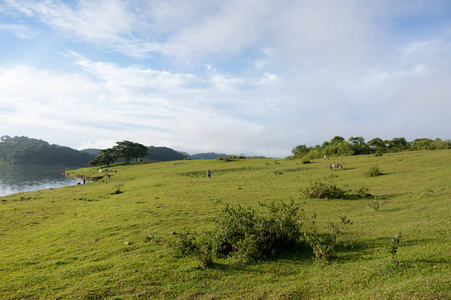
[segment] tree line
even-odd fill
[[[183,160],[188,156],[170,148],[164,147],[146,146],[139,143],[124,140],[126,141],[116,142],[116,145],[110,148],[99,150],[97,155],[87,164],[91,166],[98,166],[105,165],[110,166],[110,164],[122,161],[128,163],[133,159],[136,161],[139,159],[146,160],[160,161]],[[93,151],[96,149],[90,149]]]
[[[410,151],[444,149],[451,149],[451,140],[442,140],[438,138],[434,140],[426,138],[420,138],[409,142],[403,137],[397,137],[390,140],[383,140],[379,138],[374,138],[366,143],[364,137],[351,137],[346,141],[342,136],[336,136],[329,141],[325,141],[322,145],[317,145],[313,147],[308,147],[305,145],[298,145],[292,149],[292,154],[294,155],[287,157],[292,159],[297,158],[302,158],[306,160],[325,157],[323,156],[343,156],[369,154],[373,154],[378,156],[383,154],[410,150]]]

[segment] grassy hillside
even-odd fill
[[[69,173],[92,177],[104,175],[104,179],[84,185],[0,197],[0,294],[3,299],[285,299],[451,299],[451,149],[388,154],[382,157],[366,156],[342,157],[302,164],[298,160],[248,159],[228,162],[199,160],[150,163],[113,167],[114,172],[98,174],[94,168],[76,170]],[[287,201],[291,198],[300,203],[307,215],[318,214],[317,222],[320,229],[326,231],[330,222],[336,222],[343,214],[353,222],[343,237],[350,243],[339,246],[329,265],[314,262],[312,249],[308,247],[284,253],[268,261],[244,264],[235,259],[215,259],[214,268],[200,269],[195,257],[175,257],[169,244],[187,229],[201,233],[213,229],[215,220],[227,204],[247,206],[260,210],[259,202]],[[323,200],[302,198],[300,189],[309,187],[311,180],[329,177],[339,187],[353,190],[366,188],[373,197],[357,199]],[[397,257],[399,266],[390,260],[389,246],[392,239],[399,232],[403,233]],[[375,164],[384,174],[374,177],[365,177],[362,173]],[[334,161],[343,164],[343,168],[332,172],[328,165]],[[212,171],[212,180],[206,177],[207,168]],[[382,205],[377,211],[373,206],[376,202]]]

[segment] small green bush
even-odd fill
[[[200,239],[198,243],[194,252],[195,257],[198,259],[199,263],[199,267],[200,269],[204,269],[212,267],[214,265],[213,260],[212,241],[207,236]]]
[[[384,151],[381,149],[377,149],[375,153],[374,152],[374,156],[378,157],[383,156]]]
[[[121,184],[117,186],[115,191],[112,193],[113,195],[118,194],[120,194],[124,192],[120,190],[122,189],[121,188],[124,186]]]
[[[401,233],[399,233],[395,235],[395,236],[391,241],[389,247],[389,254],[390,252],[392,262],[396,265],[400,265],[401,263],[398,261],[397,256],[398,251],[402,237],[401,238]]]
[[[380,208],[382,208],[382,206],[386,204],[386,201],[380,202],[382,201],[378,201],[380,200],[376,198],[377,199],[372,200],[367,204],[375,210],[375,211],[379,211]]]
[[[307,223],[303,209],[291,199],[288,203],[281,203],[259,204],[267,210],[266,214],[258,215],[254,209],[227,205],[218,218],[215,230],[196,239],[194,235],[188,231],[179,235],[177,240],[170,243],[174,254],[178,256],[194,255],[200,262],[200,268],[204,269],[214,265],[213,256],[224,258],[233,257],[243,262],[260,261],[276,255],[289,249],[293,250],[306,243],[312,247],[316,260],[326,262],[331,259],[335,246],[340,243],[339,238],[345,226],[353,223],[345,216],[341,216],[341,224],[331,223],[331,231],[327,233],[320,233],[317,229],[315,221],[316,215],[312,218],[309,228],[305,229]]]
[[[362,187],[358,189],[356,189],[354,194],[359,198],[362,198],[367,197],[372,195],[368,193],[369,189],[366,187]]]
[[[311,159],[311,157],[307,155],[303,157],[302,157],[300,161],[302,164],[306,164],[310,163]]]
[[[340,189],[336,185],[331,183],[325,178],[324,180],[319,179],[310,183],[310,186],[303,189],[301,189],[301,193],[306,197],[312,199],[316,198],[317,199],[342,199],[347,195],[347,191]]]
[[[245,262],[261,260],[274,255],[281,249],[290,248],[298,243],[303,235],[301,230],[304,216],[301,206],[292,200],[288,203],[283,203],[259,204],[267,209],[267,214],[264,216],[257,215],[255,211],[251,208],[244,208],[240,206],[234,207],[228,205],[222,212],[218,219],[215,230],[211,233],[205,235],[198,240],[191,232],[187,231],[179,235],[176,241],[170,243],[173,253],[177,256],[193,255],[197,257],[200,263],[200,268],[205,268],[213,265],[212,257],[215,256],[224,258],[231,257],[235,257]]]
[[[193,233],[188,230],[184,230],[186,231],[178,235],[176,240],[169,243],[169,246],[174,250],[174,254],[181,257],[184,256],[191,254],[198,250],[198,247],[195,236]]]
[[[268,209],[268,216],[258,216],[253,209],[249,208],[227,206],[223,211],[217,223],[216,234],[212,239],[213,252],[219,257],[235,256],[244,261],[257,261],[274,255],[278,250],[287,246],[296,244],[302,235],[301,229],[302,225],[303,213],[298,203],[296,205],[292,199],[289,203],[272,203],[268,205],[259,204]]]
[[[312,247],[316,260],[321,263],[327,263],[331,258],[334,252],[334,248],[338,245],[340,236],[344,230],[346,225],[352,225],[352,222],[345,216],[340,217],[341,221],[341,224],[330,223],[331,231],[328,233],[319,233],[317,229],[316,223],[316,219],[317,215],[315,213],[312,218],[311,225],[309,226],[309,230],[304,232],[304,237],[306,242]]]
[[[231,161],[231,158],[227,157],[219,156],[221,157],[217,157],[216,160],[220,161],[227,162]]]
[[[197,258],[199,262],[199,269],[205,269],[213,265],[212,254],[212,248],[210,240],[201,237],[199,240],[196,238],[196,234],[189,231],[190,230],[185,230],[183,233],[179,234],[176,240],[169,242],[169,247],[173,250],[173,254],[177,257],[182,257],[186,256],[191,255]]]
[[[377,176],[382,174],[380,168],[377,166],[371,166],[369,169],[364,172],[364,175],[367,177],[372,177]]]

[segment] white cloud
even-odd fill
[[[12,32],[21,37],[45,38],[55,43],[58,53],[64,53],[64,61],[57,57],[46,58],[59,66],[59,70],[43,69],[40,63],[0,66],[0,123],[5,131],[43,131],[49,135],[72,140],[70,145],[83,146],[107,145],[113,141],[128,139],[148,144],[168,146],[185,152],[210,151],[285,156],[298,144],[315,145],[336,135],[372,137],[397,135],[415,138],[426,133],[449,139],[449,125],[443,121],[451,107],[448,100],[451,65],[449,35],[449,23],[434,25],[434,35],[420,34],[401,23],[407,18],[415,18],[424,13],[430,16],[440,13],[438,1],[425,6],[418,0],[407,6],[400,2],[382,1],[363,4],[359,1],[293,1],[282,4],[274,0],[190,1],[75,1],[44,1],[6,1],[22,17],[33,19],[32,23],[0,26],[0,30]],[[42,30],[42,24],[53,30]],[[410,35],[402,35],[404,29]]]
[[[13,24],[1,24],[0,22],[0,32],[2,31],[11,32],[21,39],[29,39],[34,38],[38,36],[38,31],[28,26],[20,24],[19,25]]]
[[[135,19],[129,14],[123,1],[115,0],[101,1],[79,1],[71,7],[63,2],[57,1],[46,1],[42,2],[26,1],[8,1],[10,5],[19,10],[25,12],[29,16],[37,16],[42,22],[66,33],[72,33],[76,36],[81,37],[91,42],[98,40],[103,41],[110,39],[116,39],[121,35],[126,35],[130,33]]]

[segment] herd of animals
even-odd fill
[[[332,163],[331,165],[330,163],[330,168],[331,170],[339,168],[341,168],[342,170],[343,166],[341,164],[337,163]],[[329,158],[326,154],[324,157],[325,160],[329,160]]]

